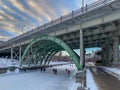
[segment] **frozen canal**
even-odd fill
[[[46,72],[45,73],[40,71],[41,70],[32,71],[28,71],[23,73],[13,74],[4,75],[0,75],[0,90],[71,90],[72,86],[74,82],[74,78],[73,78],[74,73],[76,70],[75,66],[65,65],[63,66],[59,66],[51,68],[46,69]],[[58,71],[57,75],[53,74],[52,69],[54,68],[58,70]],[[66,68],[70,70],[71,72],[70,76],[69,77],[65,70]]]

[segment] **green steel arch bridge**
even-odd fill
[[[119,50],[120,38],[119,40],[120,34],[120,0],[100,0],[88,5],[87,5],[64,16],[62,16],[45,24],[38,27],[20,35],[0,44],[0,50],[1,56],[7,53],[10,57],[12,61],[14,58],[19,59],[20,63],[20,66],[27,61],[29,66],[32,64],[36,65],[39,61],[40,64],[44,64],[44,65],[49,63],[52,57],[56,53],[60,51],[66,50],[73,59],[74,62],[78,70],[82,70],[84,67],[84,50],[85,48],[94,47],[98,47],[102,48],[103,53],[102,58],[106,64],[112,64],[118,66],[119,64]],[[80,49],[80,58],[73,50],[75,49]]]
[[[20,64],[22,66],[24,59],[25,61],[25,56],[28,55],[28,53],[32,53],[30,54],[29,54],[29,58],[26,59],[30,60],[27,62],[29,62],[28,64],[30,67],[31,63],[34,63],[36,66],[39,61],[41,66],[43,63],[45,66],[47,62],[49,65],[49,63],[51,59],[56,53],[64,50],[67,51],[72,58],[78,70],[82,70],[83,68],[83,66],[79,66],[81,65],[79,63],[80,59],[79,55],[78,55],[66,44],[61,40],[53,36],[46,35],[42,35],[44,36],[41,36],[32,40],[28,45],[24,51],[22,57]],[[32,52],[31,50],[32,47]]]

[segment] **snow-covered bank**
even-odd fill
[[[114,67],[102,67],[104,71],[114,76],[120,80],[120,68]]]
[[[86,69],[86,82],[87,88],[86,86],[85,90],[99,90],[96,83],[95,82],[94,78],[90,70],[88,69]],[[77,90],[78,87],[81,87],[81,84],[80,83],[76,83],[75,75],[76,71],[73,76],[72,74],[73,77],[74,75],[73,79],[74,80],[70,82],[72,83],[68,86],[70,86],[68,90]]]
[[[88,68],[86,71],[86,75],[87,87],[91,90],[98,90],[97,86],[95,82],[92,74],[90,70]]]
[[[5,58],[0,58],[0,67],[15,66],[19,66],[19,60],[13,59],[13,60]],[[60,64],[70,64],[70,62],[60,62],[56,61],[58,62],[54,61],[56,62],[50,62],[49,65]],[[25,66],[29,66],[27,65],[22,65]],[[35,65],[30,65],[33,66]]]
[[[61,62],[63,61],[57,62],[52,62],[52,60],[49,64],[49,65],[60,64],[70,64],[70,62]]]
[[[14,66],[19,67],[20,63],[19,64],[19,60],[13,59],[13,60],[5,58],[0,58],[0,67],[5,67]],[[49,65],[62,64],[70,64],[70,62],[50,62]],[[24,67],[28,67],[28,65],[23,65]],[[30,66],[35,66],[34,64]],[[41,65],[39,64],[37,65],[36,66],[37,66]]]
[[[19,66],[19,61],[14,59],[12,62],[11,59],[4,58],[0,58],[0,67],[4,67],[13,66]]]

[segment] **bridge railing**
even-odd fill
[[[56,24],[61,22],[61,18],[62,17],[58,18],[52,21],[54,22],[51,24]]]
[[[71,18],[72,18],[72,13],[74,12],[70,13],[66,15],[62,16],[62,21],[65,21]]]
[[[44,29],[49,27],[53,25],[55,25],[62,22],[63,21],[65,21],[69,19],[77,16],[82,15],[82,14],[97,8],[105,5],[113,1],[116,1],[114,0],[99,0],[91,4],[87,5],[85,5],[85,6],[80,8],[80,9],[73,11],[70,13],[66,15],[60,17],[47,23],[42,25],[38,27],[36,28],[38,29],[32,29],[32,30],[27,32],[22,35],[19,35],[21,36],[17,38],[18,39],[25,36],[29,34],[29,35],[33,33]],[[16,37],[15,37],[12,39],[8,40],[8,42],[13,42],[11,41],[16,40]]]
[[[47,28],[51,26],[62,22],[63,21],[65,21],[71,18],[82,14],[86,12],[97,8],[109,3],[115,0],[99,0],[91,4],[87,5],[85,5],[85,6],[80,8],[80,9],[73,11],[70,13],[66,15],[60,17],[45,24],[40,26],[39,29],[40,30]]]
[[[99,0],[87,6],[87,10],[91,10],[102,6],[111,2],[115,0]]]

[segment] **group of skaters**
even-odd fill
[[[57,69],[54,69],[53,67],[53,74],[57,75]]]
[[[45,67],[44,67],[40,67],[41,72],[44,71],[45,73],[46,69]]]
[[[57,75],[57,71],[58,73],[57,69],[53,68],[53,70],[52,68],[53,74]],[[70,70],[66,68],[65,70],[68,76],[69,74],[70,76],[71,71]],[[44,67],[40,67],[41,72],[45,72],[46,70],[46,68]],[[73,67],[73,65],[70,65],[70,67]]]
[[[66,67],[66,71],[69,76],[70,74],[70,69],[69,71]]]
[[[57,75],[57,69],[54,69],[53,67],[53,74]],[[65,71],[66,71],[69,76],[70,74],[70,70],[66,68]]]
[[[70,63],[70,67],[73,67],[72,63],[71,65]]]

